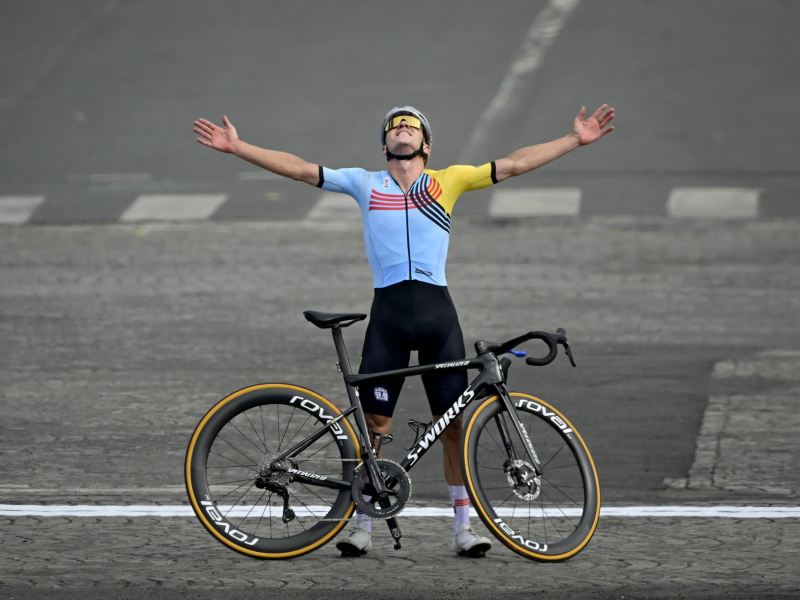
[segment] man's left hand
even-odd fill
[[[614,130],[613,126],[608,126],[614,117],[614,109],[605,104],[598,108],[595,112],[589,119],[584,120],[586,110],[583,106],[574,121],[573,132],[581,146],[589,144],[595,141],[604,135]]]

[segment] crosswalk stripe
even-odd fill
[[[678,187],[671,190],[667,203],[667,211],[669,216],[677,218],[725,219],[740,219],[757,218],[759,210],[759,190],[743,188],[699,187]]]
[[[119,220],[123,222],[154,221],[189,221],[204,220],[210,218],[227,199],[227,194],[176,194],[174,195],[141,195],[128,207]]]
[[[312,222],[350,222],[361,221],[361,213],[357,203],[353,198],[346,194],[330,193],[323,193],[317,203],[307,214],[306,220]]]
[[[0,224],[23,224],[27,222],[36,208],[43,202],[45,196],[39,195],[27,195],[25,196],[0,196]]]
[[[578,188],[527,188],[521,189],[495,191],[492,197],[489,210],[490,216],[497,217],[561,216],[579,216],[582,191]]]

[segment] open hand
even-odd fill
[[[233,154],[235,143],[239,140],[237,132],[235,128],[225,116],[223,116],[223,123],[225,127],[220,127],[205,119],[200,119],[194,122],[194,132],[203,137],[196,138],[199,143],[219,151]]]
[[[578,139],[580,145],[586,145],[595,141],[604,135],[614,130],[613,126],[608,127],[609,123],[614,119],[614,108],[607,109],[608,105],[605,104],[598,108],[595,112],[589,119],[583,120],[586,110],[583,106],[578,115],[574,120],[573,133]]]

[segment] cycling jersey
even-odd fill
[[[387,171],[371,172],[358,168],[330,169],[319,166],[319,187],[329,191],[348,194],[356,200],[362,214],[367,255],[373,274],[375,288],[382,288],[404,280],[417,280],[446,287],[445,266],[449,242],[450,218],[455,201],[465,192],[482,189],[497,183],[495,162],[491,162],[479,167],[456,165],[440,171],[425,170],[405,194]]]

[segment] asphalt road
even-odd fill
[[[157,3],[82,0],[66,6],[44,2],[4,3],[0,32],[0,116],[5,136],[0,141],[0,195],[38,194],[47,196],[32,218],[33,223],[114,221],[138,194],[149,193],[225,192],[231,197],[215,219],[297,219],[319,197],[312,188],[273,181],[241,180],[237,175],[255,168],[196,145],[190,124],[201,115],[219,122],[225,112],[247,142],[291,152],[325,166],[381,169],[377,125],[390,107],[411,103],[425,112],[435,129],[431,168],[446,168],[466,152],[478,163],[500,158],[519,147],[566,135],[579,108],[608,102],[617,109],[617,130],[599,145],[576,153],[505,186],[577,187],[583,189],[582,214],[663,215],[671,187],[720,186],[761,190],[760,211],[766,217],[799,216],[800,177],[794,131],[786,124],[799,92],[800,47],[794,33],[800,7],[790,2],[708,1],[579,3],[544,56],[541,66],[523,81],[519,105],[479,148],[464,148],[516,57],[528,29],[546,2],[529,1],[406,3],[400,15],[394,3],[263,3],[185,2]],[[486,212],[487,191],[460,200],[459,214]],[[101,176],[126,174],[146,177],[108,181]],[[268,193],[282,194],[282,202],[264,202]]]
[[[605,505],[796,505],[800,489],[797,442],[800,298],[800,183],[795,136],[787,121],[800,88],[796,4],[787,2],[579,2],[533,75],[521,84],[522,103],[480,147],[467,145],[545,2],[429,3],[346,5],[339,3],[110,2],[0,3],[0,196],[45,195],[27,226],[0,226],[0,432],[0,504],[177,504],[183,502],[181,464],[188,435],[207,408],[226,393],[255,382],[292,380],[345,404],[331,340],[301,317],[302,310],[367,310],[373,293],[358,224],[316,227],[300,221],[319,197],[317,189],[286,181],[241,179],[255,168],[197,145],[190,127],[195,117],[228,115],[247,141],[292,152],[325,166],[381,169],[377,124],[392,105],[411,103],[424,111],[434,127],[433,169],[453,164],[467,150],[493,160],[521,146],[566,134],[578,107],[610,102],[617,110],[617,130],[600,142],[508,185],[582,188],[581,219],[487,220],[487,192],[464,196],[456,207],[447,276],[468,342],[505,339],[527,329],[568,329],[579,367],[571,370],[565,358],[545,370],[514,365],[510,385],[556,403],[579,429],[598,463]],[[265,564],[243,559],[214,542],[193,519],[0,517],[0,593],[15,598],[216,596],[349,597],[357,591],[380,597],[514,597],[544,592],[547,597],[800,597],[797,519],[604,518],[594,540],[576,559],[561,565],[532,565],[499,548],[478,566],[450,555],[450,519],[406,520],[402,553],[379,540],[374,555],[354,565],[338,561],[331,546],[298,561]],[[665,197],[676,185],[758,188],[761,219],[739,222],[681,221],[665,218]],[[51,226],[60,223],[114,222],[139,193],[227,193],[230,198],[211,223]],[[412,474],[416,502],[438,506],[448,504],[437,449]],[[407,381],[390,456],[412,439],[403,421],[426,416],[421,384]],[[352,357],[357,355],[365,327],[357,323],[345,333]],[[145,175],[114,180],[93,175]]]

